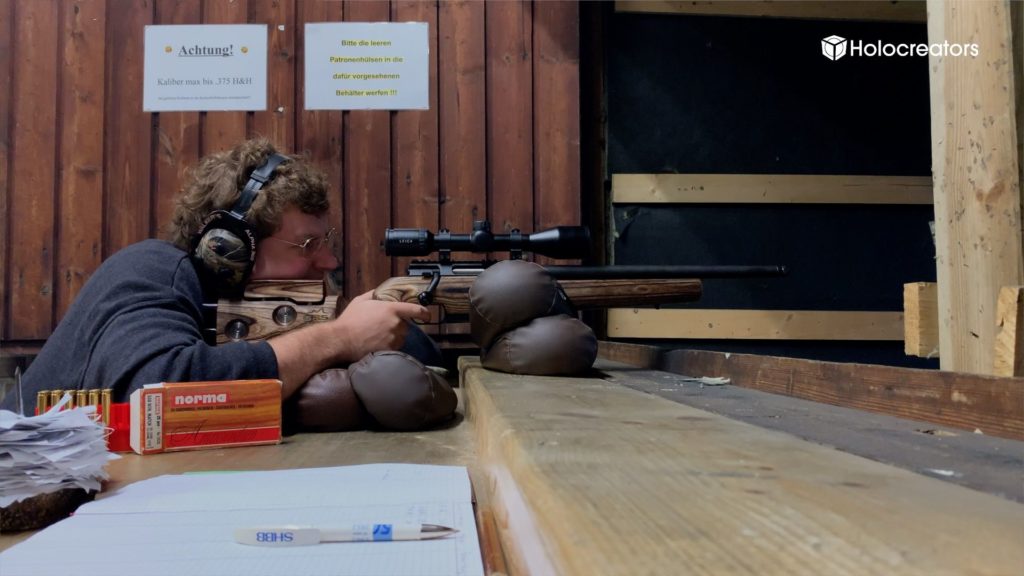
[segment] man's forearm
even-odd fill
[[[349,360],[345,355],[344,346],[338,346],[335,340],[337,336],[333,323],[316,324],[275,337],[268,341],[277,356],[279,375],[283,383],[282,398],[288,398],[296,391],[313,375],[329,367]]]

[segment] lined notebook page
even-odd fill
[[[469,478],[465,467],[398,464],[378,464],[357,466],[256,472],[163,476],[131,484],[101,500],[82,506],[74,516],[50,527],[0,555],[3,576],[46,574],[61,575],[134,576],[179,574],[220,576],[279,575],[427,576],[432,575],[482,576],[483,568],[472,507]],[[432,523],[455,527],[461,532],[445,539],[420,541],[328,543],[305,547],[267,548],[235,544],[232,531],[240,527],[282,524],[312,525],[317,527],[384,522]]]

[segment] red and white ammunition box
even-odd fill
[[[130,431],[130,446],[136,453],[143,454],[185,450],[263,444],[275,444],[281,442],[281,382],[277,380],[235,380],[227,381],[149,384],[132,393],[130,399],[131,426]]]

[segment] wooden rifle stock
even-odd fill
[[[217,344],[243,340],[264,340],[313,323],[332,320],[340,311],[341,296],[326,294],[323,280],[265,280],[251,282],[246,288],[243,298],[239,300],[219,300],[217,314]]]
[[[338,295],[328,295],[321,280],[265,280],[250,282],[241,300],[219,300],[217,315],[217,344],[243,340],[264,340],[313,323],[333,320],[348,303]],[[698,300],[702,293],[702,280],[681,278],[656,278],[634,279],[615,278],[611,279],[568,279],[559,281],[570,300],[580,309],[611,307],[649,306]],[[434,304],[443,308],[445,317],[452,318],[469,315],[469,290],[476,276],[442,276],[435,291]],[[418,276],[390,277],[374,290],[374,298],[379,300],[418,303],[418,295],[428,287],[431,279]]]
[[[654,279],[572,279],[559,282],[569,298],[577,308],[584,309],[590,308],[644,306],[693,301],[698,300],[702,293],[702,281],[695,279],[675,279],[658,278]],[[469,291],[476,276],[447,276],[441,278],[435,292],[433,303],[443,307],[447,315],[465,315],[469,313]],[[374,291],[374,298],[379,300],[418,303],[418,295],[427,288],[430,282],[429,278],[408,276],[389,278]]]

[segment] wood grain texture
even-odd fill
[[[789,0],[783,1],[759,0],[617,0],[615,6],[616,12],[627,12],[690,15],[735,16],[822,19],[874,20],[896,22],[924,22],[926,18],[925,2],[921,0],[905,0],[884,2],[837,0]]]
[[[1024,188],[1024,2],[1010,2],[1012,47],[1013,60],[1016,121],[1018,178],[1020,186]],[[1024,193],[1021,193],[1021,202],[1022,226],[1024,228]]]
[[[914,356],[931,358],[938,356],[939,350],[938,305],[938,286],[934,283],[920,283],[904,283],[904,346],[905,354]]]
[[[105,87],[103,80],[105,65],[105,0],[76,0],[61,4],[63,28],[61,32],[64,42],[61,57],[61,122],[59,213],[57,242],[56,321],[61,319],[86,281],[101,263],[102,247],[103,213],[95,208],[103,204],[103,138]]]
[[[240,340],[265,340],[295,329],[314,323],[330,321],[337,317],[342,303],[338,295],[326,295],[323,281],[304,280],[292,281],[283,280],[279,281],[263,280],[249,283],[241,300],[219,300],[217,312],[217,343],[222,344],[232,341],[227,332],[228,323],[241,321],[246,327],[246,334]]]
[[[487,172],[488,212],[494,233],[507,233],[514,228],[530,234],[534,222],[533,157],[532,148],[533,140],[533,5],[525,2],[494,2],[486,4],[485,22],[486,26],[487,113]]]
[[[179,112],[159,112],[153,163],[155,188],[154,192],[151,228],[158,236],[169,223],[172,215],[175,196],[180,193],[187,182],[187,172],[198,164],[200,152],[200,113],[195,111]],[[155,22],[163,25],[180,24],[198,24],[202,18],[201,0],[174,0],[156,3]]]
[[[441,64],[438,69],[439,159],[439,227],[456,232],[470,231],[474,221],[488,219],[487,136],[487,116],[485,40],[485,3],[472,0],[454,0],[440,3],[438,17],[438,53]],[[457,328],[451,325],[443,325],[439,327],[440,334],[453,334]]]
[[[392,22],[427,22],[429,59],[428,68],[428,98],[429,106],[427,110],[401,110],[394,112],[392,119],[392,173],[391,177],[393,200],[391,226],[398,228],[423,228],[435,230],[439,223],[439,138],[437,62],[438,54],[438,7],[435,1],[401,0],[391,3]],[[405,274],[412,258],[391,258],[391,275]],[[383,229],[377,233],[383,238]]]
[[[344,245],[349,243],[344,219],[343,150],[343,116],[341,111],[305,111],[305,69],[303,64],[296,68],[295,97],[295,151],[304,155],[326,174],[330,206],[328,215],[329,225],[335,227]],[[296,4],[296,60],[304,64],[305,23],[326,22],[338,22],[343,20],[343,2],[320,0],[308,0]],[[337,254],[342,271],[346,263],[345,250]]]
[[[10,247],[9,204],[11,193],[10,180],[10,160],[12,155],[11,138],[11,113],[13,81],[0,85],[0,224],[0,290],[0,341],[7,339],[10,332],[10,313],[8,297],[12,293],[9,289],[11,278],[9,272]],[[13,61],[12,57],[14,10],[13,0],[0,0],[0,76],[13,79]]]
[[[931,177],[897,176],[703,174],[612,174],[612,201],[618,203],[828,203],[851,204],[932,204],[933,200]]]
[[[471,0],[457,0],[440,3],[438,19],[440,65],[438,72],[439,96],[439,110],[440,182],[442,198],[439,217],[439,226],[458,232],[471,230],[473,221],[487,218],[487,171],[485,71],[485,3]]]
[[[668,309],[656,310],[629,308],[613,308],[608,311],[608,336],[612,338],[742,339],[773,340],[903,340],[903,313],[897,312],[847,311],[709,309]]]
[[[403,225],[469,231],[474,220],[492,218],[497,233],[514,226],[531,233],[548,208],[567,214],[564,207],[578,204],[580,191],[570,181],[578,176],[578,113],[560,114],[577,106],[578,90],[564,87],[578,82],[578,64],[562,42],[578,38],[574,3],[537,7],[530,1],[487,3],[476,1],[351,3],[350,8],[370,14],[364,20],[387,21],[391,16],[427,21],[431,32],[431,110],[361,114],[304,110],[304,23],[343,21],[346,3],[332,0],[37,0],[0,0],[0,72],[7,70],[12,81],[0,84],[0,217],[4,238],[0,258],[0,337],[38,347],[98,262],[131,243],[163,234],[173,210],[173,199],[187,182],[187,173],[206,153],[237,144],[245,135],[266,134],[284,151],[304,154],[326,174],[329,186],[329,224],[339,230],[343,265],[331,278],[365,290],[403,268],[404,262],[391,263],[378,248],[384,227]],[[148,24],[200,24],[217,22],[267,24],[269,37],[268,89],[271,108],[262,113],[142,112],[144,29]],[[54,150],[51,158],[39,163],[36,154],[14,150],[16,111],[44,107],[44,101],[30,97],[27,83],[51,83],[43,98],[56,103],[52,135],[45,139]],[[16,198],[15,180],[43,168],[52,183],[46,223],[27,223]],[[46,287],[14,270],[14,251],[29,250],[32,243],[15,241],[19,225],[51,240],[45,251],[18,256],[50,279]],[[17,39],[14,33],[32,11],[51,11],[37,33]],[[11,302],[41,301],[40,289],[46,291],[49,304],[17,308],[20,325],[14,330]],[[102,183],[101,196],[90,205],[86,200],[93,178]],[[19,54],[34,62],[31,74],[16,75],[15,66],[29,67]],[[540,186],[545,205],[535,210],[534,188]],[[345,150],[345,139],[354,137],[360,148]],[[97,152],[85,144],[93,138],[103,143]],[[547,43],[543,51],[533,50],[534,39]],[[561,224],[573,217],[553,216],[550,222]],[[89,162],[102,159],[93,175]],[[33,113],[33,123],[51,122]],[[95,238],[98,254],[90,253]]]
[[[497,492],[494,498],[507,557],[512,572],[556,574],[674,574],[683,569],[690,574],[847,574],[1014,573],[1024,562],[1024,506],[729,419],[598,379],[514,376],[483,370],[476,359],[460,358],[461,385],[466,396],[467,416],[475,429],[482,468]]]
[[[295,144],[295,102],[296,68],[297,64],[295,43],[296,35],[296,7],[294,3],[278,0],[248,0],[249,21],[253,23],[267,23],[268,37],[268,56],[267,79],[268,83],[267,110],[253,112],[249,136],[265,136],[281,151],[292,152]]]
[[[230,149],[247,137],[247,111],[211,111],[201,114],[203,155]],[[248,22],[248,0],[208,0],[203,3],[203,24],[243,24]],[[271,47],[268,43],[268,52]]]
[[[389,227],[393,208],[391,170],[391,112],[384,110],[356,110],[346,112],[345,124],[345,228],[346,232],[345,255],[345,295],[351,298],[369,290],[390,276],[390,263],[384,253],[382,243],[385,229]],[[345,21],[350,22],[387,22],[390,16],[389,4],[386,0],[350,1],[345,2]]]
[[[998,332],[996,338],[996,348],[994,356],[994,374],[998,376],[1005,376],[1018,377],[1024,376],[1024,287],[1015,286],[1013,287],[1003,287],[1000,291],[997,304],[997,322]]]
[[[109,2],[106,8],[106,40],[107,48],[104,127],[104,175],[105,179],[103,257],[107,257],[126,246],[151,236],[151,204],[152,114],[143,112],[144,36],[145,26],[153,23],[153,4],[148,0],[135,2]]]
[[[55,201],[57,155],[58,75],[55,67],[59,57],[58,36],[59,7],[55,2],[16,1],[13,46],[34,46],[33,50],[19,50],[13,61],[13,88],[11,136],[13,157],[10,172],[10,276],[14,289],[10,298],[10,333],[17,338],[45,338],[52,328],[54,295]]]
[[[702,291],[701,280],[685,279],[646,279],[641,282],[625,279],[598,280],[584,279],[570,279],[558,281],[566,294],[576,307],[582,309],[630,305],[652,305],[698,301]],[[470,310],[468,294],[475,278],[470,276],[444,277],[437,286],[433,303],[442,306],[448,314],[468,314]],[[419,277],[404,276],[390,278],[374,289],[374,298],[378,300],[418,303],[417,295],[428,287],[430,280]]]
[[[581,223],[580,120],[580,53],[580,32],[579,3],[574,1],[556,0],[534,3],[534,72],[533,152],[534,156],[534,231],[561,225],[577,225]],[[538,263],[553,262],[549,257],[536,257]]]
[[[937,280],[939,287],[940,362],[943,369],[991,375],[994,363],[996,303],[1000,287],[1024,284],[1020,185],[1017,161],[1012,45],[1008,2],[996,1],[933,0],[928,2],[928,40],[932,43],[979,43],[978,57],[930,57],[931,127],[936,224]]]
[[[665,351],[660,369],[691,376],[722,376],[730,378],[734,385],[826,403],[951,426],[970,431],[979,430],[985,434],[1020,440],[1024,438],[1024,380],[941,371],[846,363],[835,363],[801,359],[690,350]]]

